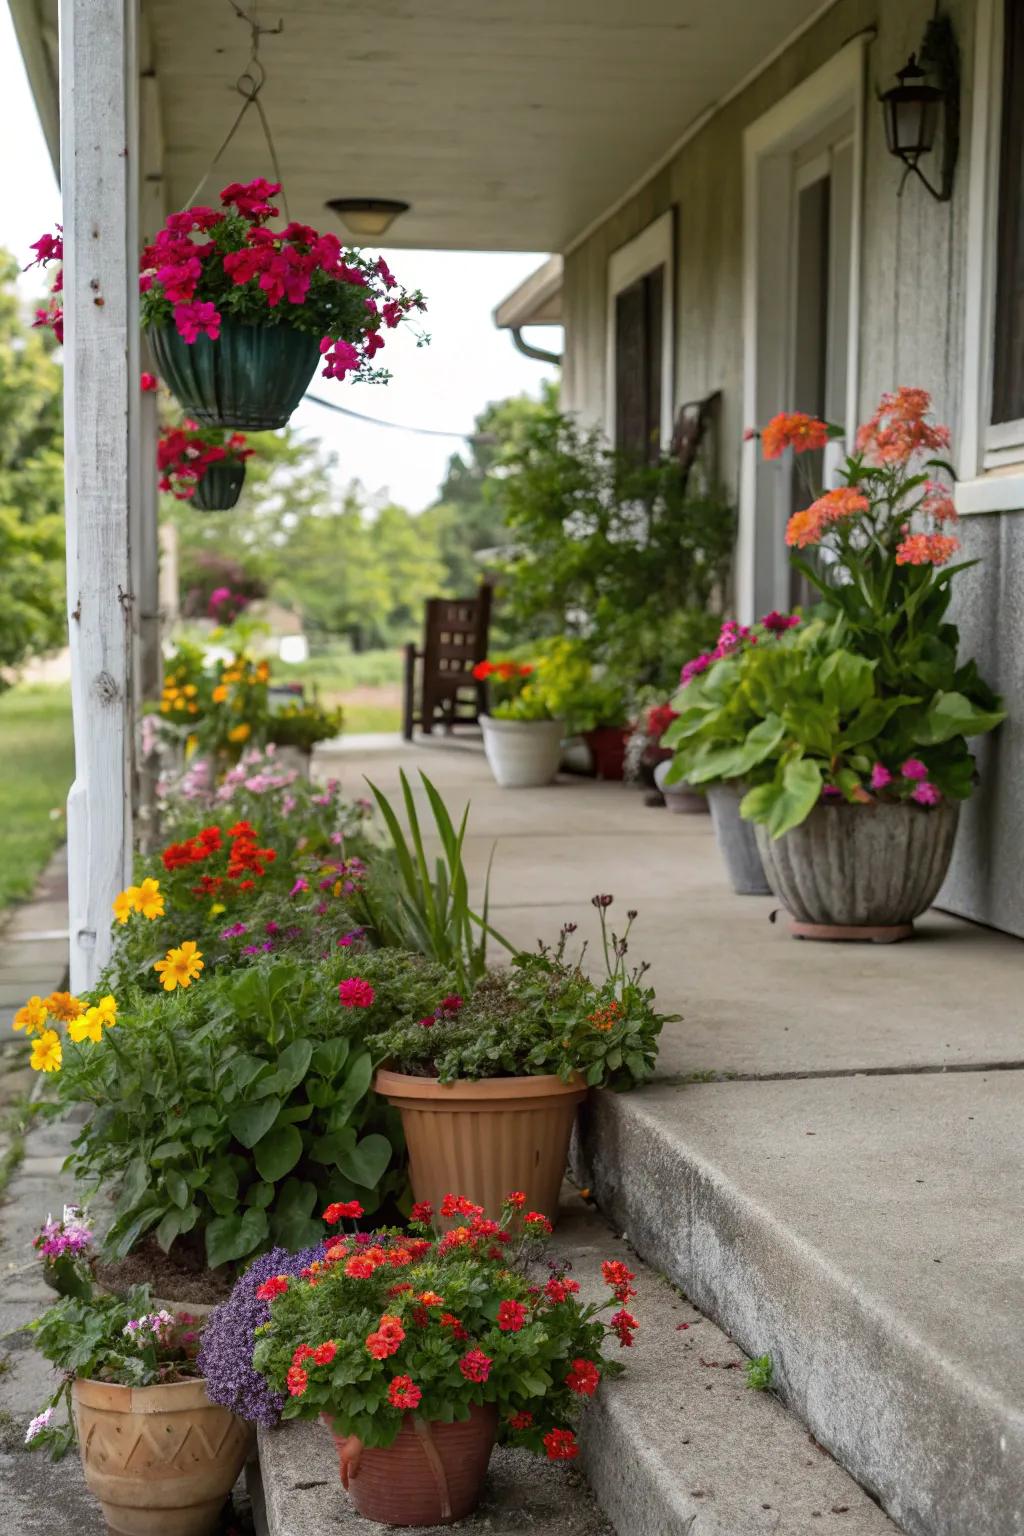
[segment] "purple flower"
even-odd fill
[[[309,887],[308,882],[305,878],[300,876],[296,880],[290,892],[290,896],[294,896],[298,893],[308,891]]]
[[[941,797],[941,793],[937,786],[930,782],[926,781],[917,784],[910,797],[917,803],[926,806],[933,806],[939,803]]]
[[[274,921],[268,921],[265,925],[265,933],[270,936],[276,935],[279,931],[279,925]]]
[[[840,788],[834,785],[825,785],[822,789],[822,798],[832,800],[842,798],[842,792]]]
[[[927,781],[928,771],[926,764],[918,758],[908,758],[901,766],[901,774],[906,779],[914,781]]]
[[[214,1311],[205,1326],[198,1360],[211,1400],[229,1408],[250,1422],[272,1427],[279,1421],[285,1398],[272,1392],[252,1366],[255,1330],[270,1320],[270,1303],[256,1299],[256,1291],[265,1281],[278,1274],[297,1275],[322,1253],[319,1245],[293,1254],[279,1247],[255,1259],[236,1284],[228,1300]]]
[[[710,653],[703,653],[683,665],[680,676],[680,681],[683,686],[687,685],[698,675],[707,669],[716,658]]]
[[[261,952],[261,946],[256,944],[250,944],[243,947],[242,953],[248,955],[254,955]]]
[[[872,768],[870,779],[870,785],[873,790],[883,789],[892,783],[893,775],[881,762],[876,762]]]
[[[774,610],[761,619],[761,625],[771,633],[782,633],[800,624],[800,616],[796,614],[786,615]]]
[[[221,938],[228,939],[244,935],[247,931],[246,925],[240,922],[237,922],[222,931]]]

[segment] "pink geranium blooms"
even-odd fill
[[[870,785],[873,790],[880,790],[890,785],[893,780],[893,776],[889,769],[880,762],[876,762],[872,768],[870,779]]]
[[[930,782],[926,781],[917,784],[910,797],[917,803],[926,806],[933,806],[939,803],[941,794],[937,786]]]
[[[928,779],[928,769],[924,762],[916,758],[909,758],[902,763],[900,770],[903,778],[914,781],[923,781]]]
[[[373,1003],[376,995],[370,983],[359,977],[353,977],[342,980],[338,989],[339,999],[343,1007],[354,1008],[369,1008]]]
[[[177,303],[174,310],[175,323],[183,339],[189,343],[194,343],[200,334],[204,334],[211,340],[216,340],[220,335],[221,316],[212,302],[206,301],[191,303]]]

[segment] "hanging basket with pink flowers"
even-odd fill
[[[157,447],[157,467],[160,472],[159,488],[180,500],[188,500],[199,509],[207,511],[229,510],[237,503],[245,480],[246,462],[253,454],[243,433],[227,433],[220,429],[201,429],[190,418],[180,427],[163,427]]]
[[[385,343],[384,333],[424,306],[422,296],[400,287],[383,258],[371,259],[344,247],[338,237],[292,220],[280,231],[267,227],[279,210],[270,200],[281,188],[259,177],[246,184],[232,183],[221,192],[221,208],[195,207],[172,214],[141,258],[141,314],[160,373],[187,413],[201,425],[248,430],[277,429],[287,424],[322,357],[324,377],[383,381],[389,376],[372,361]]]

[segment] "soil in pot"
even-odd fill
[[[406,1415],[396,1441],[388,1448],[366,1448],[353,1438],[338,1437],[326,1417],[338,1451],[340,1472],[358,1513],[370,1520],[395,1526],[412,1527],[449,1524],[467,1517],[478,1505],[497,1431],[497,1409],[493,1404],[471,1407],[470,1418],[464,1422],[429,1424],[413,1412]]]
[[[198,1253],[183,1249],[181,1244],[176,1244],[171,1254],[164,1253],[152,1235],[144,1238],[124,1259],[113,1262],[98,1261],[95,1268],[96,1281],[111,1294],[124,1294],[131,1286],[147,1284],[154,1297],[171,1298],[172,1306],[215,1306],[228,1298],[233,1287],[233,1278],[223,1270],[210,1270],[203,1267]]]
[[[73,1388],[73,1405],[86,1484],[101,1505],[110,1530],[118,1536],[207,1536],[217,1528],[220,1512],[252,1446],[252,1427],[209,1399],[202,1379],[137,1389],[98,1381],[77,1381]]]
[[[528,1206],[555,1221],[576,1109],[588,1092],[582,1077],[567,1084],[554,1075],[457,1081],[443,1086],[437,1079],[379,1070],[374,1083],[375,1090],[400,1110],[409,1155],[410,1175],[415,1200],[428,1201],[437,1209],[446,1193],[464,1194],[491,1214],[497,1212],[509,1191],[523,1190]]]

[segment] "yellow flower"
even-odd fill
[[[193,698],[198,694],[198,689],[196,685],[191,683],[185,685],[183,691],[187,698]]]
[[[192,757],[198,745],[198,739],[196,735],[190,734],[187,738],[185,744],[185,752],[186,758]]]
[[[93,1009],[89,1009],[89,1013],[95,1013],[101,1025],[112,1028],[117,1022],[117,1005],[113,995],[107,993]]]
[[[45,1030],[33,1044],[30,1065],[33,1070],[48,1072],[59,1071],[62,1063],[62,1047],[58,1034],[52,1030]]]
[[[169,713],[171,710],[171,705],[167,700],[163,700],[160,705],[160,712],[165,713]]]
[[[79,1043],[87,1039],[97,1044],[101,1040],[103,1031],[103,1021],[97,1007],[90,1007],[83,1016],[70,1022],[68,1026],[68,1034],[73,1042]]]
[[[251,726],[244,722],[237,725],[230,730],[228,734],[228,739],[233,742],[243,742],[248,738],[251,733]]]
[[[222,913],[227,909],[224,903],[212,903],[209,910],[211,915],[218,915]]]
[[[85,1006],[79,999],[69,992],[53,992],[45,1001],[45,1006],[52,1016],[65,1022],[70,1022],[80,1017],[85,1011]]]
[[[257,679],[262,682],[267,681],[270,674],[270,668],[268,662],[264,660],[259,663],[255,670]]]
[[[169,949],[165,959],[154,963],[154,968],[160,977],[163,988],[170,991],[179,986],[187,988],[193,979],[197,979],[203,967],[201,953],[193,941],[186,941],[179,947]]]
[[[134,890],[134,902],[135,910],[139,912],[148,920],[153,920],[163,915],[165,911],[165,905],[164,896],[160,893],[159,882],[155,879],[148,877],[142,881],[140,886]]]
[[[222,703],[227,699],[229,691],[228,687],[223,683],[216,686],[212,692],[212,698],[215,703]]]
[[[199,711],[199,707],[194,702],[190,702],[187,707],[188,714],[197,714]]]
[[[48,1012],[47,1004],[37,995],[33,995],[22,1008],[17,1011],[13,1020],[13,1029],[18,1030],[25,1029],[27,1037],[35,1033],[52,1033],[52,1031],[43,1031]]]
[[[116,920],[122,925],[126,924],[132,911],[138,910],[138,888],[134,886],[129,886],[116,897],[112,905]]]

